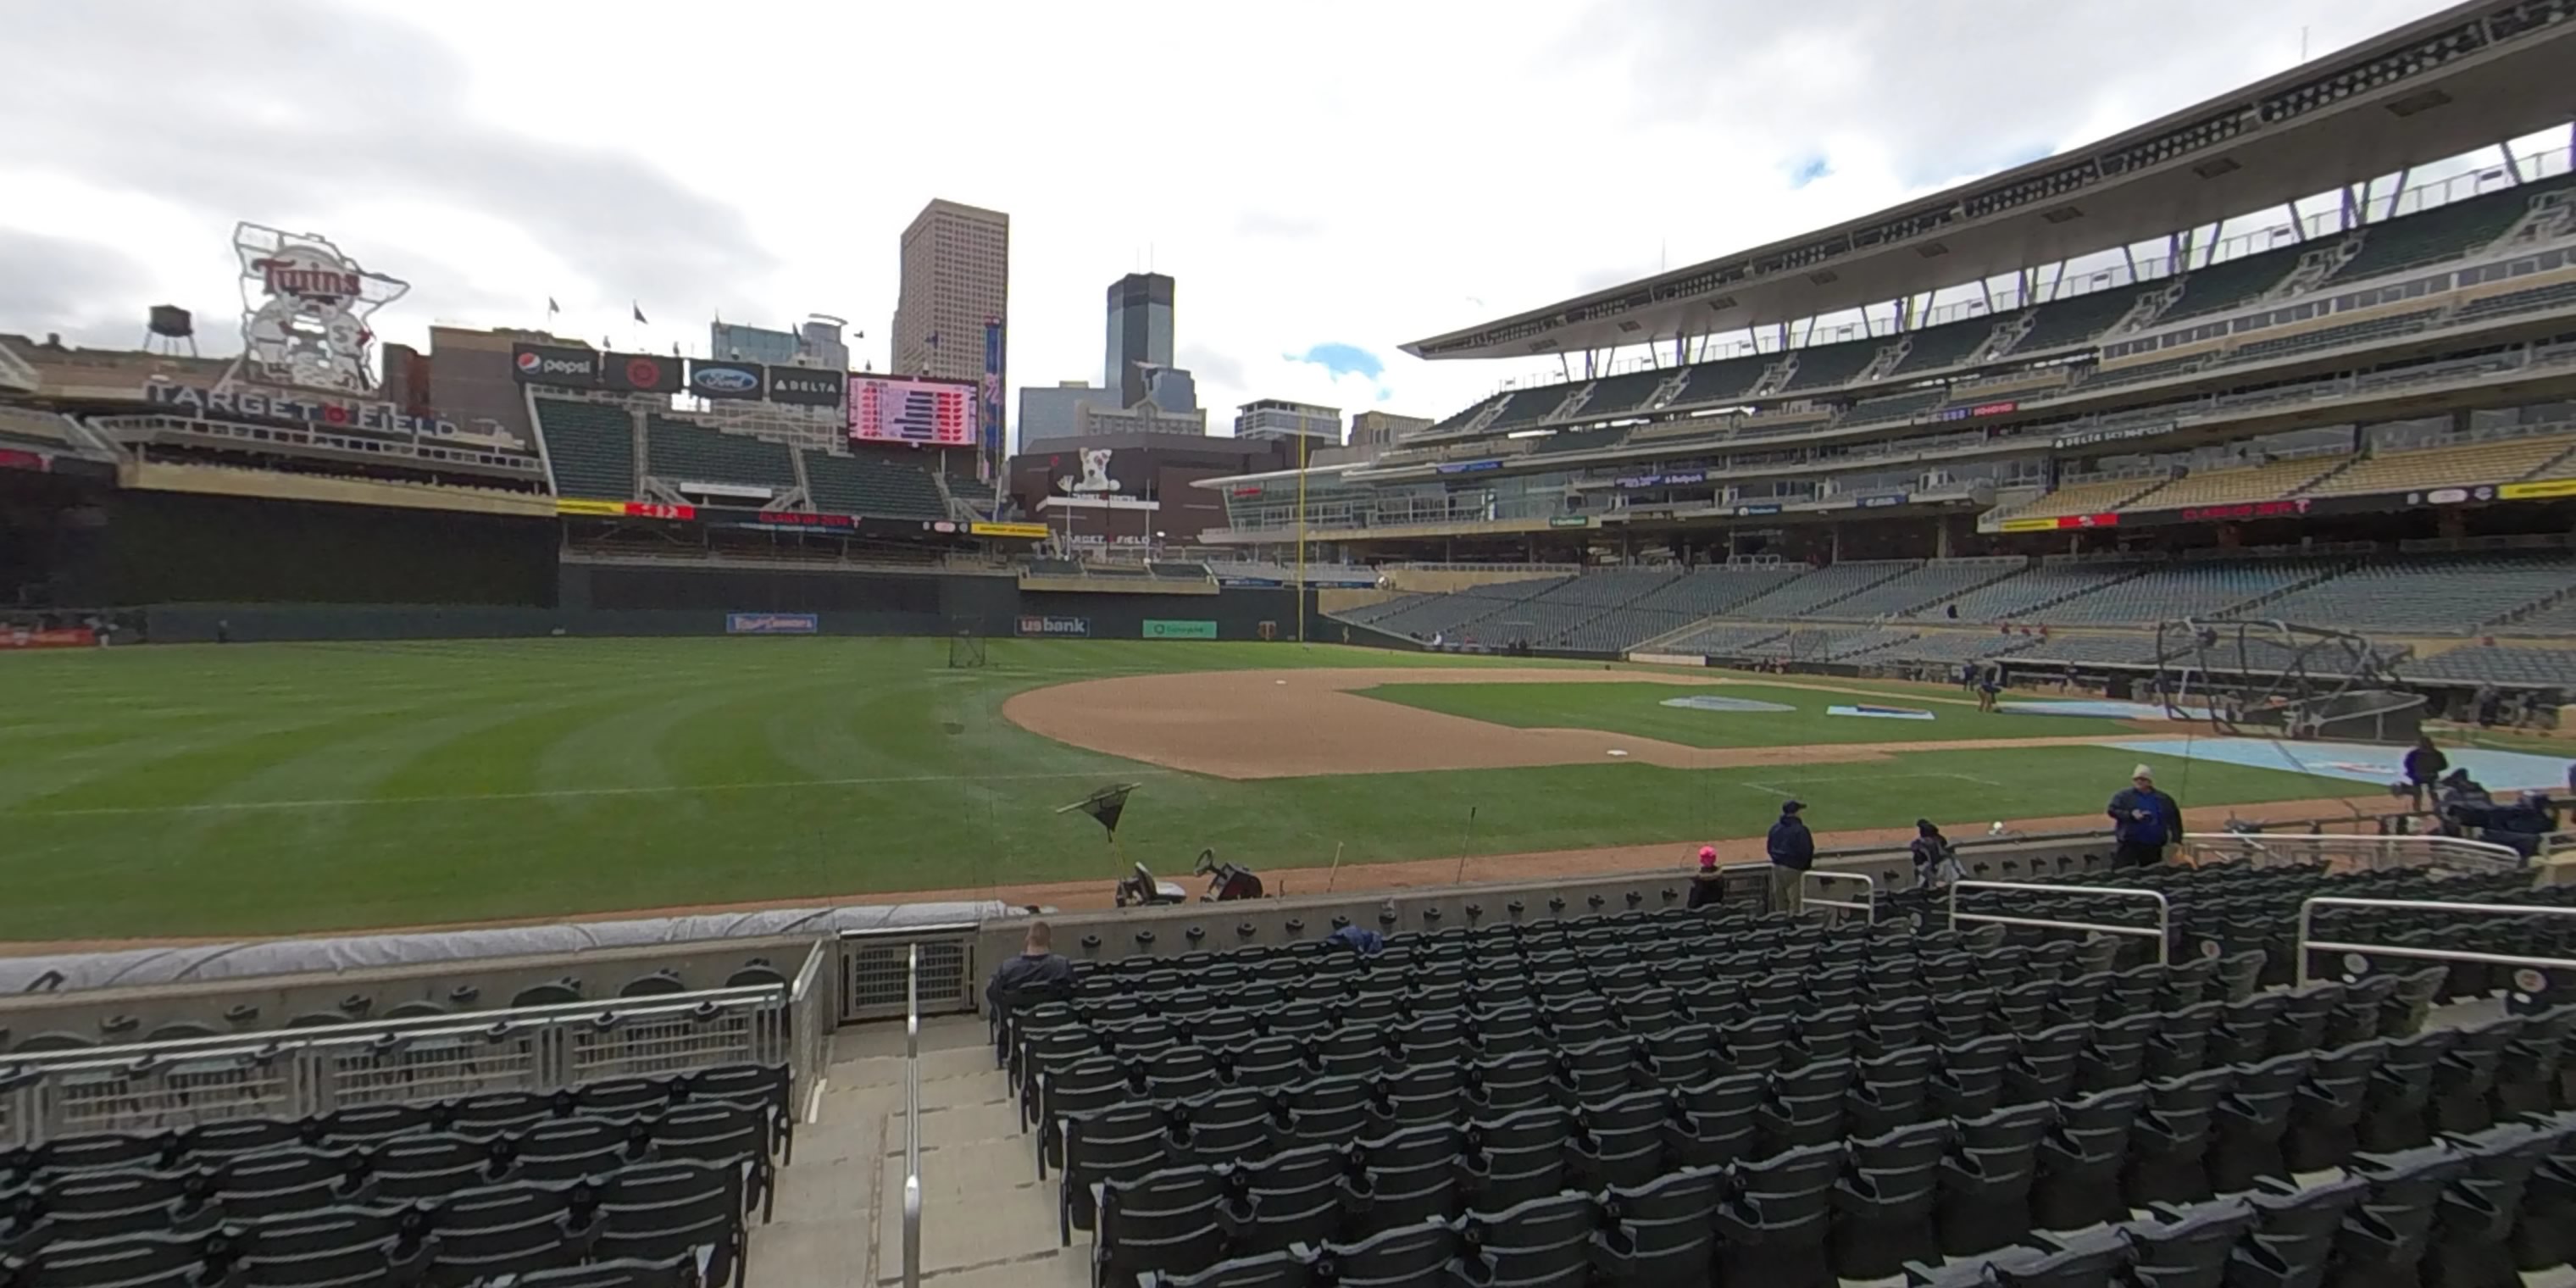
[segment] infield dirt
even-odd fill
[[[1356,691],[1382,684],[1652,682],[1691,688],[1751,684],[1885,699],[1885,693],[1808,683],[1703,678],[1623,670],[1362,668],[1326,670],[1260,670],[1141,675],[1079,681],[1020,692],[1002,705],[1005,718],[1030,731],[1078,747],[1191,773],[1238,780],[1342,774],[1533,767],[1607,763],[1616,750],[1632,761],[1683,769],[1868,762],[1901,752],[2099,745],[2101,736],[1836,744],[1783,747],[1704,748],[1600,730],[1516,728],[1364,697]],[[1907,702],[1969,706],[1963,699],[1909,695]]]

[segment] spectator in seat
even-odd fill
[[[1036,988],[1069,986],[1073,980],[1069,961],[1052,950],[1050,923],[1040,920],[1031,922],[1026,931],[1022,953],[1005,961],[994,973],[986,992],[987,1001],[998,1009],[1007,996]]]
[[[1792,799],[1782,803],[1780,817],[1767,834],[1766,851],[1771,867],[1771,906],[1773,910],[1797,914],[1803,912],[1803,874],[1813,866],[1814,842],[1812,834],[1802,817],[1803,803]]]
[[[1909,847],[1914,868],[1916,889],[1937,889],[1945,887],[1961,878],[1962,870],[1952,845],[1929,819],[1917,819],[1918,834]]]
[[[2106,811],[2113,821],[2116,846],[2113,868],[2142,868],[2163,862],[2165,847],[2178,841],[2182,833],[2182,820],[2177,802],[2155,787],[2151,768],[2142,762],[2135,767],[2130,786],[2116,793],[2110,800]]]
[[[2414,806],[2419,811],[2425,807],[2428,798],[2435,790],[2445,770],[2449,768],[2447,757],[2434,743],[2429,734],[2423,734],[2404,757],[2403,768]]]
[[[1722,879],[1717,869],[1718,855],[1713,847],[1703,845],[1698,851],[1698,869],[1692,879],[1685,907],[1694,910],[1719,904],[1722,896]]]

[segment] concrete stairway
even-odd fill
[[[1005,1076],[994,1065],[984,1021],[972,1015],[925,1020],[922,1031],[923,1282],[954,1288],[1089,1288],[1089,1237],[1078,1230],[1071,1248],[1059,1248],[1055,1178],[1037,1179],[1034,1136],[1022,1134]],[[781,1170],[777,1218],[753,1229],[749,1263],[760,1281],[781,1288],[900,1284],[903,1252],[902,1203],[904,1156],[902,1024],[898,1021],[844,1029],[834,1039],[834,1057],[814,1122],[799,1129],[796,1162]]]

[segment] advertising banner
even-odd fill
[[[1147,619],[1142,622],[1142,637],[1146,639],[1218,639],[1218,625],[1215,621]]]
[[[967,525],[968,534],[973,536],[1018,539],[1043,540],[1052,534],[1044,524],[996,522],[972,522]]]
[[[1999,526],[1999,530],[2005,532],[2047,531],[2120,526],[2122,516],[2116,513],[2098,513],[2094,514],[2056,516],[2039,518],[2004,519]]]
[[[623,392],[676,393],[682,388],[683,360],[677,357],[659,357],[650,355],[611,353],[604,357],[602,382],[606,388]]]
[[[2576,495],[2576,478],[2563,478],[2503,484],[2498,490],[2499,497],[2506,500],[2549,499]]]
[[[647,518],[682,521],[695,520],[698,516],[698,508],[690,505],[652,502],[615,501],[571,498],[558,498],[555,511],[560,515]]]
[[[786,366],[771,366],[766,369],[768,400],[782,404],[819,407],[837,407],[844,404],[849,376],[842,371]]]
[[[1016,619],[1016,633],[1021,636],[1052,637],[1090,637],[1090,620],[1080,617],[1037,615],[1022,615]]]
[[[981,396],[979,477],[989,481],[989,468],[1004,457],[1005,338],[1003,321],[989,318],[985,325],[984,363],[979,391]]]
[[[560,346],[514,344],[513,361],[516,378],[522,383],[569,387],[595,387],[601,383],[600,355],[593,350]]]
[[[22,650],[33,649],[89,647],[96,644],[96,634],[88,627],[46,629],[38,629],[19,626],[0,626],[0,649]]]
[[[761,364],[748,362],[692,360],[689,365],[687,380],[688,391],[700,397],[716,400],[756,400],[764,398],[767,392],[766,370]]]
[[[48,458],[41,454],[15,449],[0,449],[0,468],[36,472],[46,472]]]
[[[750,634],[767,635],[788,634],[811,635],[819,632],[819,615],[805,613],[728,613],[726,619],[727,634]]]
[[[1587,528],[1593,525],[1591,516],[1569,515],[1551,516],[1549,523],[1550,528]]]

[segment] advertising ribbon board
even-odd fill
[[[819,632],[819,615],[803,613],[737,613],[727,613],[726,626],[728,634],[776,635],[781,634],[811,635]]]
[[[46,629],[0,626],[0,650],[12,650],[89,647],[96,644],[95,632],[86,627]]]
[[[1021,615],[1016,620],[1016,633],[1021,636],[1054,637],[1090,637],[1091,631],[1088,618],[1045,615]]]
[[[1218,639],[1218,625],[1215,621],[1187,620],[1145,619],[1142,624],[1144,639]]]
[[[973,522],[968,525],[968,533],[973,536],[1035,540],[1042,540],[1051,535],[1051,530],[1042,524],[997,522]]]

